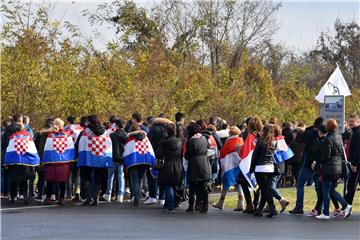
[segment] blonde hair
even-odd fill
[[[54,119],[52,129],[54,130],[52,131],[58,132],[59,130],[64,128],[64,121],[59,118],[55,118],[57,119]]]

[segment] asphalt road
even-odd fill
[[[354,214],[348,220],[332,219],[328,221],[321,221],[305,216],[294,216],[283,214],[273,219],[259,218],[233,211],[229,209],[222,211],[211,208],[206,215],[196,213],[190,214],[185,212],[183,207],[173,214],[165,213],[157,206],[134,208],[128,203],[121,204],[115,203],[102,203],[99,207],[70,205],[64,207],[52,206],[34,206],[25,208],[20,204],[11,209],[4,205],[1,211],[1,239],[127,239],[238,239],[246,239],[250,240],[257,239],[313,239],[347,239],[360,239],[360,214]]]

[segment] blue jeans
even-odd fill
[[[282,199],[282,197],[280,193],[277,189],[277,185],[279,180],[281,179],[281,175],[273,175],[271,178],[271,182],[270,189],[272,194],[275,199],[280,200]]]
[[[343,208],[346,208],[348,204],[346,201],[335,189],[337,185],[337,180],[323,180],[322,184],[323,188],[323,203],[324,201],[323,208],[324,206],[323,213],[324,215],[329,216],[329,211],[330,197],[333,198],[341,204]]]
[[[147,166],[143,166],[139,165],[137,166],[133,166],[128,169],[128,174],[129,172],[131,191],[132,195],[134,198],[134,203],[139,203],[141,198],[141,185],[144,175],[148,168]]]
[[[171,186],[167,185],[164,187],[165,191],[165,200],[167,207],[168,210],[171,211],[175,209],[175,203],[174,188]]]
[[[113,162],[113,168],[109,168],[108,171],[107,185],[107,189],[106,193],[110,196],[112,192],[114,179],[115,171],[117,172],[117,195],[124,195],[125,187],[125,183],[123,170],[123,166],[125,166],[121,163],[115,162]]]
[[[303,166],[300,171],[300,173],[298,177],[296,185],[297,191],[296,209],[303,210],[304,192],[304,186],[307,181],[311,178],[312,178],[312,172],[310,169],[306,168]]]

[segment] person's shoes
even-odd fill
[[[95,199],[93,203],[91,204],[94,206],[99,206],[99,199]]]
[[[51,205],[52,203],[52,202],[51,198],[45,198],[43,202],[44,205]]]
[[[192,213],[194,212],[194,208],[193,204],[189,204],[189,206],[186,210],[186,212],[191,213]]]
[[[262,217],[262,215],[263,213],[259,211],[255,211],[253,214],[254,217]]]
[[[196,201],[195,205],[195,209],[193,210],[197,211],[200,211],[202,208],[202,203],[198,201]]]
[[[205,214],[208,212],[208,203],[202,203],[201,206],[200,213]]]
[[[76,201],[80,201],[80,193],[75,193],[73,200]]]
[[[344,219],[346,219],[351,215],[352,207],[352,206],[348,204],[346,208],[344,210]]]
[[[278,215],[278,213],[276,209],[275,205],[271,206],[269,206],[269,214],[266,215],[267,218],[273,218],[273,217]]]
[[[108,201],[103,197],[105,196],[99,196],[99,198],[98,203],[100,201],[105,202],[103,201]],[[110,198],[111,200],[111,195]]]
[[[283,213],[288,205],[289,205],[289,202],[287,200],[283,199],[282,199],[278,202],[280,202],[281,208],[280,213]]]
[[[294,209],[289,211],[289,213],[295,215],[299,215],[304,214],[304,211],[300,209],[294,208]]]
[[[328,220],[331,218],[329,216],[322,214],[315,217],[317,218],[315,219]]]
[[[133,205],[135,207],[140,207],[140,202],[138,200],[134,200]]]
[[[212,204],[213,207],[221,210],[224,208],[225,203],[224,199],[219,199],[219,200],[216,204],[215,202],[213,203]]]
[[[155,198],[151,198],[149,197],[144,203],[144,205],[148,205],[155,204],[157,203],[157,199]]]
[[[161,206],[165,206],[165,200],[161,199],[160,201],[159,199],[159,205]]]
[[[334,209],[333,214],[334,217],[337,218],[343,218],[344,216],[343,211],[340,209]]]
[[[245,211],[244,209],[243,213],[251,214],[254,213],[254,206],[252,204],[248,204],[250,205],[247,205]]]
[[[170,214],[175,213],[175,209],[171,210],[167,210],[167,214],[168,212]]]
[[[59,199],[58,205],[60,206],[64,206],[65,204],[65,200],[61,198],[62,199]]]
[[[10,198],[10,202],[13,203],[15,203],[15,198]]]
[[[111,202],[111,194],[104,194],[103,198],[104,198],[106,202]]]
[[[244,209],[243,204],[243,200],[242,196],[239,196],[238,203],[237,202],[237,206],[234,210],[233,208],[233,211],[243,211]]]
[[[122,203],[123,203],[123,195],[117,195],[116,200],[117,202]]]
[[[270,211],[269,207],[266,203],[266,205],[263,211],[265,213],[269,213]]]
[[[312,209],[310,213],[310,216],[315,217],[319,215],[319,213],[316,209]]]
[[[56,197],[55,194],[52,194],[50,199],[52,200],[50,201],[56,201]]]
[[[89,198],[85,200],[82,205],[85,206],[86,205],[90,205],[92,201],[92,200],[93,199]]]

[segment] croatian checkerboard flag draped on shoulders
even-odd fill
[[[79,134],[85,129],[79,125],[81,124],[71,124],[66,126],[63,128],[67,131],[72,131],[72,136],[74,144],[76,142],[79,135]]]
[[[140,141],[131,136],[130,136],[127,141],[124,148],[124,155],[123,153],[125,163],[125,167],[128,168],[137,165],[148,165],[152,167],[156,166],[155,165],[155,156],[153,148],[148,138],[149,137],[146,137],[142,140]]]
[[[241,171],[249,183],[249,184],[252,189],[256,189],[257,184],[256,181],[254,173],[250,174],[250,169],[252,156],[254,151],[257,140],[257,138],[253,133],[249,133],[244,143],[244,144],[240,150],[240,162],[239,166]]]
[[[227,190],[231,186],[236,184],[236,178],[240,172],[240,168],[239,165],[240,161],[239,152],[240,146],[243,145],[243,139],[239,137],[230,137],[225,143],[220,152],[220,163],[222,171],[222,178],[223,188]]]
[[[294,156],[294,155],[293,151],[289,148],[285,141],[285,140],[284,136],[277,136],[279,137],[275,137],[276,144],[277,142],[276,149],[274,155],[275,163],[279,164],[283,162],[288,160]]]
[[[110,136],[106,132],[99,136],[95,134],[87,127],[83,132],[79,141],[78,157],[78,161],[77,166],[80,167],[85,166],[89,167],[106,168],[113,168],[112,153],[112,142]]]
[[[40,164],[40,159],[34,142],[31,135],[25,130],[14,133],[11,135],[9,140],[9,144],[6,151],[4,159],[4,164],[7,165],[15,165],[15,164],[19,165],[36,166]]]
[[[42,162],[46,164],[53,163],[64,163],[74,161],[75,157],[74,143],[73,140],[72,136],[73,132],[69,131],[62,130],[58,132],[51,132],[48,136],[45,144],[44,151],[42,158]]]

